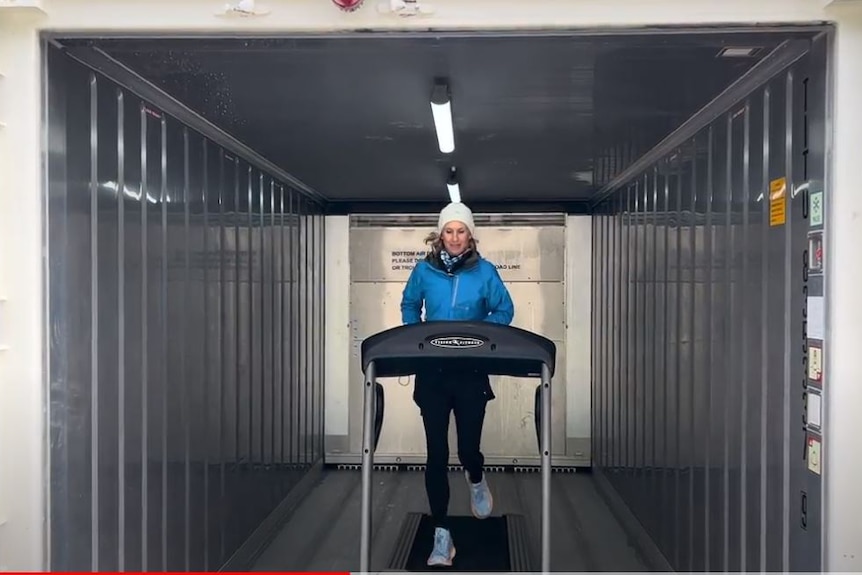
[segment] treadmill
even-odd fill
[[[541,459],[542,502],[541,507],[541,572],[550,572],[551,410],[551,381],[555,370],[556,346],[551,340],[523,329],[484,321],[434,321],[399,326],[378,333],[365,339],[361,346],[361,362],[364,375],[364,400],[363,421],[360,572],[368,573],[370,569],[372,520],[371,510],[373,458],[382,428],[385,392],[376,378],[414,375],[419,371],[446,362],[449,366],[480,371],[488,374],[541,379],[535,393],[536,429]]]

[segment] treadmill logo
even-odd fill
[[[430,340],[431,345],[442,348],[454,349],[475,348],[483,346],[485,342],[481,339],[470,337],[450,336],[448,337],[438,337]]]

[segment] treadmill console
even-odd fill
[[[448,367],[456,367],[483,372],[489,375],[505,375],[517,377],[540,377],[544,364],[553,376],[555,366],[556,346],[552,341],[542,336],[520,328],[487,322],[436,321],[404,325],[380,332],[364,340],[361,347],[362,369],[365,374],[370,363],[374,362],[375,377],[387,377],[412,375],[420,371],[437,367],[444,361]]]

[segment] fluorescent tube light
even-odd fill
[[[450,201],[456,203],[460,203],[461,199],[459,185],[456,183],[447,183],[448,191],[449,191]]]
[[[451,110],[451,101],[449,97],[447,84],[436,84],[432,93],[431,103],[432,113],[436,130],[439,148],[442,153],[452,153],[455,149],[453,122]]]
[[[719,52],[718,57],[729,58],[746,58],[755,56],[761,51],[761,47],[748,47],[742,46],[740,47],[728,47],[724,48]]]
[[[447,186],[451,202],[460,203],[461,199],[460,190],[457,177],[457,170],[454,166],[450,168],[450,173],[449,177],[447,181]]]

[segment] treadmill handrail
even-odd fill
[[[516,327],[482,321],[434,321],[396,326],[368,337],[361,343],[361,364],[363,373],[367,373],[368,364],[374,363],[376,377],[392,377],[414,375],[425,367],[436,367],[443,361],[493,375],[521,377],[541,377],[543,366],[547,368],[552,376],[555,370],[556,346],[554,342],[538,334]]]

